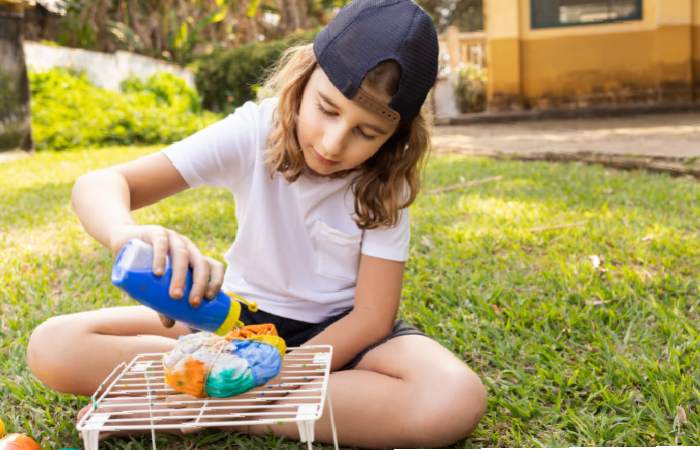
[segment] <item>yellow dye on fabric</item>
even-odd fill
[[[286,353],[286,342],[278,334],[275,325],[271,323],[264,324],[250,325],[234,329],[224,337],[229,341],[236,339],[249,340],[255,340],[269,344],[276,348],[283,358]]]
[[[282,337],[278,336],[263,335],[259,336],[255,336],[246,340],[252,340],[262,342],[275,347],[283,358],[286,353],[286,343]]]

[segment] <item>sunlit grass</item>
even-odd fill
[[[699,310],[700,246],[700,186],[693,180],[574,164],[521,163],[441,155],[433,159],[427,171],[425,191],[412,208],[412,241],[401,314],[463,358],[484,380],[490,390],[489,411],[472,437],[454,447],[641,445],[695,444],[700,440]],[[26,368],[25,347],[32,328],[53,315],[131,302],[110,285],[111,255],[85,234],[69,206],[70,190],[77,175],[155,151],[156,147],[90,150],[61,153],[46,152],[0,165],[0,416],[10,430],[30,433],[50,448],[81,446],[73,418],[87,399],[54,393],[41,385]],[[161,223],[191,237],[207,254],[221,258],[236,231],[231,194],[217,189],[190,190],[136,213],[139,221]],[[299,448],[298,442],[208,432],[183,438],[159,437],[159,448]],[[427,193],[433,188],[501,175],[500,180],[437,194]],[[151,448],[148,438],[106,441],[102,448]]]

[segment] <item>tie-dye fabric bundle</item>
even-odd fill
[[[205,331],[180,337],[178,344],[172,351],[164,355],[163,361],[166,383],[178,392],[185,393],[198,397],[228,397],[239,394],[266,383],[279,373],[286,348],[284,340],[278,336],[273,324],[245,326],[235,330],[223,337]]]

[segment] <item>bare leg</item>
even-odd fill
[[[331,373],[329,388],[339,440],[344,445],[375,448],[382,447],[439,447],[451,444],[467,436],[476,426],[486,407],[486,391],[477,376],[461,361],[446,349],[428,338],[413,335],[394,338],[369,352],[355,369]],[[186,326],[178,324],[172,329],[164,329],[155,313],[143,307],[126,307],[72,314],[51,319],[37,328],[31,338],[28,357],[30,366],[36,375],[49,386],[60,391],[90,395],[117,364],[130,360],[139,353],[168,351],[174,346],[176,336],[190,332]],[[295,423],[270,426],[237,427],[231,430],[259,434],[272,433],[298,440],[298,430]],[[326,411],[315,427],[315,441],[333,442],[329,415]]]
[[[35,376],[51,388],[62,392],[90,396],[119,363],[131,361],[139,353],[158,353],[170,351],[176,344],[176,337],[192,332],[188,326],[177,322],[173,328],[165,328],[154,311],[142,306],[108,308],[64,315],[51,318],[37,327],[30,338],[27,357],[29,365]],[[101,407],[103,412],[124,410],[120,403],[134,403],[128,398],[111,398],[103,401]],[[130,435],[146,433],[135,431],[100,433],[100,439],[115,435]],[[90,408],[86,406],[78,414],[78,421]],[[179,433],[178,429],[159,432]],[[196,431],[188,427],[184,433]],[[167,398],[177,400],[177,395]]]
[[[169,329],[162,325],[156,313],[142,306],[108,308],[59,316],[50,319],[38,326],[34,331],[30,339],[27,358],[30,368],[37,377],[48,386],[58,391],[82,395],[91,395],[110,372],[120,363],[129,361],[139,353],[156,352],[167,352],[175,346],[177,336],[191,332],[188,327],[180,323]]]
[[[329,387],[339,442],[343,445],[371,448],[392,447],[441,447],[465,438],[477,425],[486,408],[486,391],[478,377],[461,361],[438,343],[422,336],[411,335],[394,338],[369,352],[355,369],[331,373]],[[298,430],[295,423],[272,426],[253,426],[247,431],[256,434],[272,433],[298,440]],[[332,443],[331,426],[327,410],[315,425],[315,439],[320,442]]]

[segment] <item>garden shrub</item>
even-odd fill
[[[123,93],[100,88],[91,84],[85,75],[56,67],[47,72],[29,73],[32,97],[32,123],[37,149],[64,149],[76,147],[117,145],[170,143],[186,137],[218,119],[219,115],[209,112],[201,112],[200,97],[180,79],[170,74],[156,74],[144,82],[134,79],[126,80],[122,85]]]
[[[486,69],[473,64],[463,64],[458,69],[457,80],[455,90],[459,109],[463,113],[484,111],[486,107],[486,95],[487,73]]]
[[[195,90],[189,87],[185,81],[171,73],[163,72],[155,74],[144,81],[137,77],[132,77],[126,80],[121,83],[121,90],[125,93],[136,93],[147,92],[153,94],[156,100],[159,105],[172,107],[179,111],[188,111],[194,113],[198,113],[202,111],[201,98]]]
[[[279,40],[247,44],[230,50],[214,52],[196,62],[196,85],[203,98],[203,106],[207,109],[229,113],[247,101],[256,99],[256,92],[267,70],[271,68],[285,49],[291,46],[304,42],[311,42],[319,30],[315,29],[301,33],[293,34],[286,38]]]

